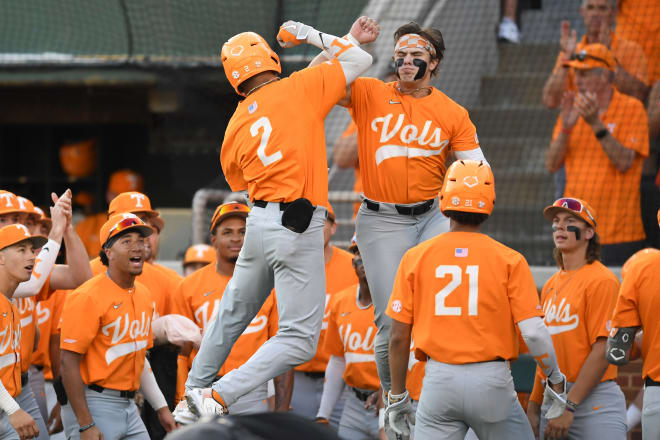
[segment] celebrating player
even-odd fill
[[[387,311],[393,322],[390,338],[390,362],[392,387],[385,416],[393,432],[387,433],[392,438],[409,433],[408,421],[415,423],[406,383],[411,334],[415,342],[416,357],[427,362],[421,395],[416,413],[415,439],[463,439],[469,426],[481,439],[533,439],[533,433],[515,393],[508,362],[518,356],[518,338],[515,328],[516,324],[540,367],[550,378],[551,387],[546,392],[556,414],[563,411],[562,393],[565,383],[557,363],[550,336],[541,318],[542,313],[531,271],[522,255],[481,233],[481,225],[491,214],[495,199],[494,179],[490,167],[482,162],[458,160],[449,168],[440,198],[440,208],[450,219],[450,232],[437,236],[409,250],[404,256],[399,267]]]
[[[527,413],[534,430],[547,438],[606,439],[626,439],[625,415],[626,411],[624,394],[614,380],[617,376],[616,366],[609,366],[605,358],[606,339],[610,329],[612,316],[619,286],[617,277],[599,261],[600,246],[597,231],[596,211],[583,200],[572,198],[560,198],[544,210],[544,216],[553,223],[554,255],[560,270],[547,281],[543,289],[541,299],[545,316],[544,320],[550,332],[558,358],[559,366],[566,375],[568,386],[566,410],[561,416],[552,420],[547,420],[548,405],[539,406],[541,399],[543,372],[537,369],[536,381],[528,406]]]
[[[234,276],[227,285],[216,319],[208,327],[188,378],[186,395],[191,411],[199,415],[203,412],[223,412],[244,394],[293,367],[311,359],[316,350],[324,309],[325,285],[323,249],[323,227],[327,213],[328,176],[324,132],[324,117],[345,93],[347,86],[371,65],[372,57],[356,45],[375,40],[378,28],[365,18],[360,18],[354,23],[356,43],[321,32],[301,23],[289,21],[282,25],[277,37],[281,45],[288,47],[305,42],[327,51],[334,57],[329,62],[294,73],[287,78],[280,78],[281,67],[279,59],[262,37],[253,32],[241,33],[229,39],[223,46],[221,56],[226,76],[236,92],[245,98],[238,106],[227,127],[221,151],[221,162],[226,180],[234,191],[247,189],[254,206],[247,219],[247,228],[243,247],[237,261]],[[229,373],[211,385],[235,342],[260,309],[274,286],[280,319],[278,333],[259,348],[245,364]]]
[[[647,255],[634,264],[624,279],[617,301],[612,322],[612,330],[607,342],[607,360],[614,365],[622,365],[628,362],[637,330],[643,329],[642,348],[642,356],[644,360],[642,375],[645,381],[642,415],[642,435],[644,439],[660,439],[660,321],[657,316],[660,306],[660,297],[657,293],[660,282],[660,253],[656,252]],[[660,210],[658,210],[657,219],[660,227]]]

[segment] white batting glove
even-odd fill
[[[385,431],[389,440],[395,440],[408,439],[410,436],[410,424],[415,425],[415,412],[412,407],[408,391],[407,390],[403,393],[398,395],[388,394],[387,399],[387,407],[385,411]]]
[[[553,419],[562,415],[565,411],[567,398],[566,383],[566,377],[562,373],[563,385],[563,390],[560,394],[551,388],[549,379],[546,381],[546,385],[544,393],[543,406],[551,405],[545,416],[548,419]]]
[[[299,22],[289,20],[281,25],[276,38],[281,47],[288,48],[296,46],[304,42],[307,42],[307,38],[310,32],[314,30],[314,28]]]

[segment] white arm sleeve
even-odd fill
[[[340,397],[344,387],[343,375],[346,365],[344,357],[332,355],[327,365],[325,373],[325,379],[321,401],[317,416],[322,418],[329,419],[337,402]]]
[[[337,58],[344,72],[346,80],[346,84],[349,85],[370,67],[373,60],[371,55],[359,47],[358,42],[350,35],[345,38],[340,38],[330,34],[322,33],[312,28],[307,36],[306,41],[324,51],[325,55],[331,58]],[[332,44],[337,41],[336,45]]]
[[[521,332],[522,336],[530,351],[530,354],[536,359],[538,364],[552,383],[556,384],[562,382],[563,378],[558,365],[551,337],[543,321],[540,317],[534,317],[519,322],[518,326]]]
[[[61,244],[49,239],[47,243],[43,246],[36,259],[31,278],[27,281],[20,283],[14,293],[13,297],[29,297],[37,295],[42,288],[48,277],[53,269]]]
[[[20,409],[19,405],[6,389],[1,380],[0,382],[0,408],[9,415],[11,415]]]
[[[145,365],[140,379],[141,383],[141,388],[145,398],[154,409],[157,410],[167,406],[167,403],[157,383],[149,363],[147,359],[145,359]]]
[[[462,151],[455,151],[454,154],[458,160],[469,160],[482,161],[490,166],[486,160],[480,147],[478,146],[472,150]]]

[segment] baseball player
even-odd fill
[[[215,264],[210,264],[197,271],[183,280],[177,290],[176,295],[184,299],[184,315],[195,322],[203,333],[215,317],[226,287],[234,272],[237,259],[242,247],[245,234],[246,222],[250,209],[242,203],[232,202],[218,206],[212,218],[210,233],[211,242],[216,254]],[[272,294],[265,302],[255,317],[235,343],[228,357],[217,373],[218,378],[224,376],[247,361],[261,345],[278,332],[277,306]],[[268,390],[267,381],[261,385],[238,399],[229,409],[234,415],[255,413],[269,411],[266,402]],[[177,397],[182,398],[185,391],[185,382],[191,364],[194,354],[179,361],[179,380],[177,384]],[[177,407],[174,413],[176,421],[187,425],[198,418],[190,414],[184,399]],[[284,404],[288,410],[288,401]]]
[[[560,270],[545,283],[541,296],[546,324],[551,335],[558,358],[558,362],[568,381],[567,410],[559,417],[549,421],[545,415],[548,410],[547,405],[540,406],[542,387],[543,372],[537,369],[536,381],[528,405],[527,413],[534,430],[550,438],[563,438],[567,436],[572,439],[594,438],[605,439],[626,439],[625,398],[616,381],[617,371],[615,366],[609,366],[605,358],[606,339],[611,327],[611,319],[619,288],[618,278],[599,261],[600,246],[597,228],[596,212],[587,202],[574,198],[560,198],[544,209],[544,216],[553,223],[554,255]]]
[[[449,229],[449,221],[437,208],[437,195],[443,183],[448,155],[451,150],[458,159],[485,160],[479,144],[475,128],[466,110],[439,90],[431,86],[431,78],[438,73],[445,49],[443,38],[439,30],[421,27],[414,22],[398,27],[394,35],[394,60],[398,81],[386,83],[376,78],[358,78],[349,88],[340,104],[349,107],[358,130],[358,152],[364,199],[356,218],[356,234],[374,299],[374,308],[378,332],[375,351],[379,374],[384,390],[389,390],[388,339],[391,322],[385,311],[392,289],[395,273],[403,254],[412,247]],[[322,54],[312,64],[323,60]]]
[[[494,179],[490,167],[480,161],[458,160],[449,167],[440,198],[440,208],[450,219],[450,232],[435,237],[407,251],[399,266],[387,312],[394,321],[390,337],[390,363],[392,384],[385,416],[389,423],[388,437],[409,436],[409,422],[414,424],[415,417],[405,385],[412,334],[418,359],[427,360],[421,395],[416,413],[415,439],[463,439],[470,426],[481,439],[533,439],[533,433],[515,393],[508,362],[518,356],[517,325],[533,356],[550,378],[551,386],[547,391],[548,400],[553,402],[553,417],[562,413],[565,402],[562,398],[565,381],[558,367],[550,336],[541,318],[542,313],[531,272],[523,256],[480,232],[482,223],[491,215],[495,199]]]
[[[6,225],[0,229],[0,292],[2,296],[0,300],[0,357],[3,361],[0,370],[0,439],[30,439],[39,436],[41,432],[31,415],[21,408],[16,400],[22,391],[21,364],[21,326],[18,310],[9,300],[20,283],[29,280],[35,265],[35,250],[43,246],[49,240],[41,236],[32,236],[24,225],[20,224]]]
[[[197,244],[189,247],[186,251],[183,262],[183,269],[184,277],[186,277],[194,272],[215,261],[215,250],[210,246],[206,244]]]
[[[238,106],[227,127],[221,151],[221,163],[226,180],[234,192],[247,189],[254,206],[248,217],[244,244],[237,261],[234,276],[228,284],[216,318],[206,331],[188,378],[186,395],[190,408],[194,413],[226,411],[242,395],[314,356],[321,328],[324,306],[323,226],[327,215],[327,166],[323,119],[345,92],[346,86],[371,65],[372,57],[351,41],[321,32],[301,23],[289,21],[282,25],[277,37],[281,45],[288,47],[306,42],[327,51],[333,58],[326,63],[299,71],[286,78],[280,78],[281,68],[277,55],[259,34],[247,32],[232,37],[223,46],[221,56],[226,76],[238,94],[246,98]],[[248,361],[213,384],[213,393],[210,388],[220,366],[225,362],[232,346],[260,309],[274,286],[276,293],[280,321],[277,335],[264,343]],[[355,25],[358,43],[372,41],[377,37],[377,26],[369,19],[359,18]]]
[[[616,365],[622,365],[628,362],[637,330],[643,330],[642,345],[643,369],[642,374],[645,382],[642,413],[642,435],[644,439],[660,439],[660,323],[657,318],[657,312],[660,308],[660,299],[657,293],[658,285],[660,285],[660,252],[648,254],[633,265],[623,281],[614,312],[611,331],[607,343],[607,361]],[[660,227],[660,209],[656,217]]]
[[[67,438],[96,439],[108,438],[113,439],[131,438],[136,439],[150,439],[132,398],[140,386],[146,398],[158,412],[161,422],[167,431],[173,430],[175,424],[169,409],[145,358],[146,350],[152,346],[151,322],[153,314],[153,304],[148,290],[134,279],[141,273],[144,262],[145,238],[154,230],[132,214],[119,214],[110,217],[101,229],[100,236],[102,247],[101,259],[108,271],[94,277],[66,297],[60,322],[62,379],[68,403],[62,407],[62,419]]]
[[[328,320],[330,315],[329,304],[335,294],[348,287],[357,284],[358,280],[352,264],[353,255],[335,246],[330,245],[330,240],[336,231],[337,227],[335,216],[332,206],[329,205],[328,215],[324,227],[324,252],[326,283],[326,292],[325,307],[322,326],[316,353],[310,361],[295,367],[293,392],[291,402],[293,412],[311,419],[315,418],[319,409],[323,389],[325,373],[330,354],[325,348],[325,336],[327,332]],[[343,399],[340,398],[334,408],[330,417],[330,421],[337,429],[343,406]]]

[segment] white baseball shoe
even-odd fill
[[[177,405],[172,413],[174,419],[178,424],[185,425],[191,424],[195,423],[199,418],[193,414],[188,407],[187,400],[181,400]]]
[[[207,415],[223,415],[228,414],[227,408],[217,401],[212,396],[212,388],[192,388],[186,390],[185,396],[189,409],[195,416],[200,417]]]

